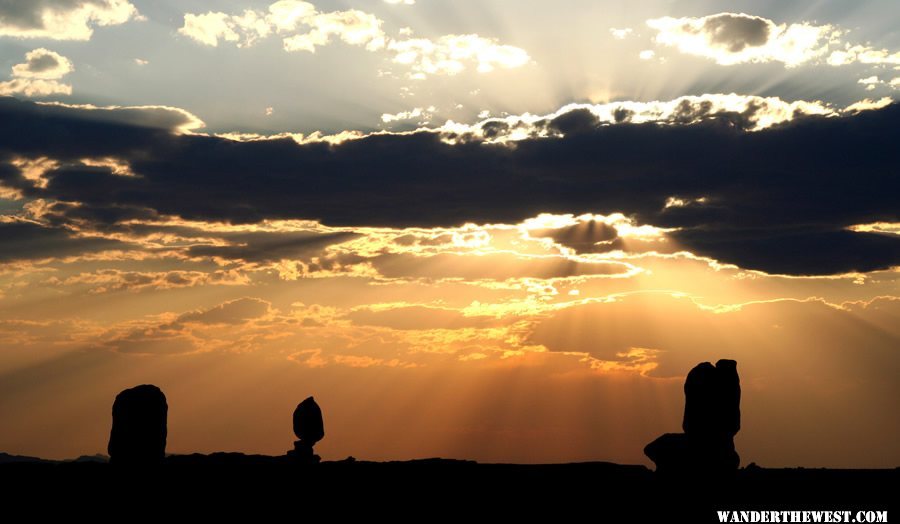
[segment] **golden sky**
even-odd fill
[[[312,394],[323,409],[327,436],[315,449],[326,459],[406,459],[436,456],[494,462],[608,461],[649,464],[641,449],[661,433],[680,431],[685,374],[702,360],[737,359],[743,390],[743,424],[735,443],[745,466],[896,467],[900,460],[900,173],[897,166],[900,64],[896,1],[871,0],[845,9],[829,3],[655,1],[624,8],[619,2],[491,0],[467,7],[448,1],[386,2],[44,0],[0,5],[0,189],[0,452],[56,458],[101,453],[106,449],[115,394],[136,384],[155,383],[168,396],[170,453],[230,451],[279,455],[292,447],[291,414],[297,403]]]
[[[812,277],[782,276],[742,269],[683,251],[661,229],[637,225],[622,216],[542,216],[518,224],[425,229],[355,228],[353,233],[312,223],[272,222],[250,226],[179,222],[169,238],[155,231],[133,241],[144,243],[135,251],[111,251],[6,264],[2,278],[2,413],[7,421],[0,447],[11,452],[63,457],[102,451],[108,430],[111,400],[119,390],[144,381],[161,386],[170,401],[170,452],[230,450],[278,454],[291,446],[289,416],[295,403],[312,394],[324,408],[328,436],[317,449],[327,458],[389,459],[434,456],[522,462],[601,460],[642,463],[642,443],[680,426],[683,375],[697,362],[725,358],[738,359],[744,393],[744,424],[737,443],[744,459],[768,465],[886,466],[897,459],[894,443],[900,424],[885,412],[897,398],[898,271],[891,270]],[[233,240],[280,234],[283,241],[262,240],[297,250],[296,237],[304,253],[280,260],[253,259],[249,247]],[[183,248],[201,240],[208,245],[237,245],[241,255],[192,256]],[[580,245],[613,235],[620,244],[582,254],[564,244]]]

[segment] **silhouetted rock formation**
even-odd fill
[[[116,396],[112,412],[113,420],[108,449],[111,464],[156,464],[164,461],[167,435],[167,404],[165,395],[158,387],[151,385],[142,385],[123,391]]]
[[[740,459],[734,447],[733,438],[740,428],[740,386],[735,360],[719,360],[714,366],[706,361],[693,368],[687,376],[684,388],[686,398],[683,425],[684,433],[663,435],[646,446],[644,452],[657,465],[657,472],[663,475],[684,476],[688,475],[705,476],[723,476],[738,470]]]
[[[682,429],[685,433],[693,435],[728,436],[733,437],[740,429],[740,399],[741,393],[739,379],[736,369],[736,360],[719,360],[715,366],[707,362],[699,364],[688,373],[684,388],[686,400]]]
[[[309,397],[298,405],[293,414],[293,422],[294,434],[300,439],[294,442],[294,450],[288,451],[288,456],[298,461],[306,463],[317,463],[321,458],[313,453],[313,446],[324,437],[324,424],[321,410],[313,397]]]

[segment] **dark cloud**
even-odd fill
[[[900,239],[895,235],[834,230],[826,227],[787,227],[775,230],[767,229],[714,228],[691,229],[674,233],[673,238],[697,254],[715,256],[724,253],[744,266],[772,273],[793,274],[804,274],[814,267],[817,273],[830,274],[843,272],[849,269],[864,272],[882,269],[892,264],[900,264]]]
[[[485,138],[492,139],[509,132],[511,126],[505,122],[496,120],[489,120],[482,125],[482,131],[485,137]]]
[[[634,111],[625,108],[619,107],[613,111],[613,116],[616,123],[621,123],[629,121],[634,114]]]
[[[733,53],[737,53],[748,47],[755,47],[763,45],[768,41],[770,30],[770,22],[762,18],[743,14],[724,13],[707,17],[703,25],[703,29],[709,36],[711,43],[720,46]]]
[[[321,253],[326,247],[359,237],[357,234],[345,232],[328,233],[302,232],[256,232],[219,234],[219,236],[231,244],[226,246],[206,245],[191,246],[186,252],[192,256],[212,256],[230,259],[239,259],[249,262],[269,262],[288,259],[308,258],[313,255]]]
[[[107,206],[83,206],[69,202],[53,202],[48,205],[41,218],[50,224],[57,226],[85,223],[91,224],[99,229],[129,231],[135,226],[129,225],[118,225],[121,221],[152,220],[159,218],[158,214],[152,209],[130,206],[111,205]],[[16,187],[24,187],[20,180]]]
[[[63,10],[70,10],[86,4],[104,5],[108,3],[104,0],[31,0],[26,1],[16,0],[0,0],[0,24],[13,26],[24,29],[44,28],[42,15],[45,9],[49,8]]]
[[[39,49],[27,55],[26,61],[20,69],[23,73],[37,75],[52,73],[55,75],[57,70],[66,67],[58,54],[43,49]]]
[[[61,168],[47,172],[45,189],[19,179],[24,196],[79,203],[85,210],[138,208],[185,218],[243,223],[282,218],[314,219],[330,225],[405,226],[447,226],[465,223],[513,223],[540,213],[626,213],[642,223],[683,229],[673,236],[685,247],[743,267],[786,273],[817,274],[882,268],[900,264],[897,248],[900,238],[844,231],[852,224],[900,220],[900,181],[896,149],[900,119],[900,104],[843,118],[804,117],[785,125],[754,133],[742,132],[744,115],[713,115],[693,125],[626,124],[602,126],[579,110],[545,124],[566,135],[562,138],[522,140],[511,146],[470,141],[449,146],[438,133],[421,131],[407,135],[375,135],[334,146],[323,143],[300,145],[289,139],[237,142],[220,138],[172,133],[175,122],[148,119],[139,112],[98,119],[98,110],[34,104],[0,97],[0,158],[46,156],[63,162]],[[136,176],[119,176],[108,169],[65,164],[86,157],[114,157],[129,163]],[[668,197],[705,199],[716,204],[666,208]],[[704,107],[684,108],[691,115]]]
[[[620,248],[622,244],[618,241],[618,233],[615,227],[598,220],[591,219],[569,226],[552,229],[539,229],[529,230],[529,236],[540,238],[550,238],[560,244],[573,249],[581,253],[594,252],[603,252]]]
[[[22,260],[72,256],[86,253],[117,249],[128,249],[130,245],[117,241],[94,237],[76,236],[63,229],[47,227],[30,222],[18,221],[11,222],[0,222],[0,263]]]
[[[70,39],[83,40],[90,38],[92,31],[91,25],[109,25],[120,24],[137,15],[137,11],[129,1],[97,0],[0,0],[0,36],[7,35],[17,37],[38,37],[62,40]]]
[[[581,108],[570,111],[556,117],[549,122],[549,128],[564,135],[587,132],[596,129],[600,124],[600,119],[589,110]]]

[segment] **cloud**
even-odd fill
[[[853,114],[862,111],[866,111],[882,109],[889,106],[895,102],[889,97],[884,97],[878,100],[864,99],[848,106],[844,111],[846,113]]]
[[[47,80],[14,78],[14,79],[0,83],[0,95],[6,96],[20,94],[29,97],[43,97],[57,95],[71,95],[72,89],[70,85],[65,84],[52,80]]]
[[[682,53],[710,59],[721,65],[748,63],[782,62],[786,67],[794,67],[806,64],[826,63],[833,66],[840,66],[854,63],[900,65],[900,53],[844,41],[847,31],[830,24],[818,25],[808,22],[780,24],[766,18],[740,13],[725,12],[702,17],[665,17],[647,20],[646,24],[657,32],[655,42],[661,45],[675,48]]]
[[[681,18],[665,17],[647,20],[647,26],[657,31],[655,41],[662,45],[676,48],[682,53],[709,58],[721,65],[731,65],[750,62],[781,62],[790,68],[822,57],[827,51],[829,43],[841,35],[841,31],[830,25],[814,25],[809,23],[777,24],[771,20],[742,13],[720,13],[703,17],[685,17]]]
[[[298,0],[281,0],[270,5],[267,12],[246,9],[241,15],[231,15],[221,12],[209,12],[202,14],[184,14],[184,24],[178,31],[200,43],[211,46],[217,46],[220,40],[235,43],[240,47],[247,47],[272,34],[282,35],[284,50],[314,52],[317,47],[327,45],[333,36],[347,44],[362,46],[371,52],[385,47],[386,36],[380,26],[384,23],[374,15],[357,10],[319,12],[313,4]]]
[[[148,131],[153,130],[167,134],[171,132],[180,133],[189,133],[205,126],[204,122],[195,115],[181,108],[151,105],[139,106],[96,106],[89,104],[68,104],[57,102],[38,103],[34,108],[34,115],[18,123],[23,126],[46,125],[54,119],[72,116],[87,123],[89,122],[99,126],[120,124],[138,131],[142,128]],[[0,105],[10,101],[0,99]],[[114,154],[100,156],[117,156]]]
[[[180,333],[158,332],[147,332],[140,329],[104,343],[103,347],[120,353],[134,355],[171,355],[193,353],[199,349],[195,340]]]
[[[48,227],[36,223],[19,220],[4,219],[0,216],[0,263],[6,263],[19,260],[40,259],[69,256],[115,249],[127,249],[129,244],[94,236],[81,236],[64,229]]]
[[[577,217],[570,214],[562,215],[553,215],[543,214],[522,223],[527,238],[543,242],[546,245],[551,245],[567,256],[608,253],[625,254],[648,253],[668,254],[680,251],[682,247],[672,241],[670,235],[678,229],[666,229],[645,225],[637,225],[633,219],[618,213],[606,216],[586,214]]]
[[[416,120],[421,124],[427,123],[432,117],[436,109],[433,105],[426,108],[417,107],[407,111],[403,111],[393,114],[388,113],[382,114],[381,119],[384,124],[406,120]]]
[[[873,233],[857,233],[849,230],[823,227],[793,227],[785,225],[775,230],[760,232],[750,228],[728,227],[707,227],[703,229],[686,229],[672,234],[675,241],[687,246],[696,254],[715,256],[738,262],[743,267],[757,269],[771,273],[796,274],[835,274],[851,271],[868,272],[893,266],[900,265],[900,242],[890,236]]]
[[[211,308],[182,314],[176,319],[175,323],[224,324],[242,324],[246,322],[263,316],[271,310],[271,303],[257,298],[247,297],[226,302]]]
[[[250,46],[259,38],[267,36],[271,31],[268,23],[253,11],[248,10],[242,15],[230,15],[220,12],[210,12],[203,14],[184,14],[184,24],[178,32],[198,42],[213,47],[217,46],[220,40],[237,43],[238,47]]]
[[[616,244],[619,239],[618,232],[615,226],[607,223],[606,221],[590,218],[571,225],[565,225],[561,227],[534,229],[529,230],[529,235],[538,238],[551,238],[557,243],[573,249],[580,253],[595,252],[600,246],[611,247]]]
[[[358,235],[350,232],[321,233],[305,231],[291,232],[261,232],[223,233],[220,238],[227,242],[223,245],[197,245],[189,247],[186,253],[190,256],[208,256],[250,262],[272,262],[284,259],[309,259],[312,255],[317,254],[326,247],[358,237]]]
[[[531,59],[526,51],[476,34],[444,35],[435,39],[411,38],[411,30],[404,28],[396,39],[388,36],[382,28],[384,22],[373,14],[354,9],[341,11],[321,12],[311,3],[299,0],[281,0],[270,5],[266,12],[248,9],[239,15],[230,15],[222,12],[190,13],[184,15],[184,25],[179,29],[180,33],[202,44],[215,47],[221,41],[234,43],[239,47],[247,47],[271,35],[279,35],[285,51],[315,53],[317,48],[328,45],[335,39],[371,52],[385,51],[393,55],[393,62],[411,68],[411,78],[421,79],[429,75],[455,75],[466,69],[472,63],[479,72],[485,73],[500,68],[516,68],[526,65]]]
[[[383,0],[387,3],[390,4],[399,5],[397,4],[408,5],[413,5],[417,2],[414,0]]]
[[[157,215],[214,222],[253,223],[276,219],[309,219],[333,226],[455,226],[466,222],[514,224],[540,214],[624,213],[638,223],[674,230],[667,236],[686,250],[745,267],[774,273],[823,274],[884,268],[900,264],[900,238],[846,229],[854,225],[897,221],[898,180],[890,170],[896,159],[893,131],[900,120],[900,105],[853,114],[834,112],[824,116],[803,116],[801,106],[769,104],[768,99],[744,99],[743,112],[728,111],[728,103],[717,107],[716,97],[702,97],[671,104],[655,120],[628,105],[602,107],[613,114],[599,118],[594,107],[575,107],[548,118],[529,118],[526,136],[509,144],[488,142],[470,131],[454,136],[447,129],[365,135],[336,145],[324,141],[299,143],[289,137],[239,142],[218,137],[176,133],[184,115],[166,112],[169,128],[147,127],[147,114],[139,110],[117,112],[0,98],[0,182],[31,199],[76,203],[82,213],[95,213],[97,220],[118,221],[122,211],[148,210]],[[41,174],[41,185],[26,177],[13,160],[47,158],[60,165]],[[110,157],[128,165],[135,176],[122,176],[109,167],[84,166],[80,159]],[[517,123],[499,120],[478,125],[482,137],[515,132]],[[252,241],[218,250],[224,256],[252,257]],[[744,130],[761,126],[761,116],[773,111],[788,120],[753,133]],[[687,205],[670,205],[675,199]]]
[[[599,261],[570,259],[558,256],[528,257],[510,253],[476,254],[462,254],[442,253],[429,256],[419,256],[404,254],[382,255],[368,260],[381,276],[391,279],[413,279],[442,280],[447,279],[504,281],[510,279],[532,278],[541,279],[563,278],[579,276],[598,276],[623,277],[632,275],[636,269],[628,264],[617,261]]]
[[[433,74],[454,75],[465,70],[467,61],[477,63],[477,72],[486,73],[499,68],[508,69],[521,67],[532,61],[526,51],[518,47],[500,44],[496,39],[482,37],[475,34],[445,35],[433,40],[421,38],[411,38],[403,40],[391,40],[387,48],[395,53],[393,62],[410,66],[414,72],[413,78]]]
[[[877,77],[879,76],[873,76],[868,77],[864,78],[858,80],[858,83],[866,86],[866,90],[870,91],[875,89],[879,85],[885,83]]]
[[[128,0],[29,0],[27,1],[10,1],[0,2],[0,36],[8,36],[20,38],[46,38],[56,40],[90,40],[94,26],[108,26],[122,24],[130,20],[141,18],[137,10]]]
[[[834,66],[840,66],[854,63],[871,64],[879,64],[900,65],[900,51],[896,52],[891,52],[886,49],[877,49],[873,47],[864,45],[854,45],[847,43],[844,48],[831,52],[827,59],[828,64]]]
[[[381,28],[383,22],[375,16],[358,10],[349,10],[324,13],[317,13],[305,19],[303,23],[309,27],[308,32],[284,38],[283,43],[285,51],[305,51],[314,53],[317,47],[328,45],[332,37],[336,37],[348,45],[361,46],[368,51],[376,51],[385,47],[386,39],[385,35]]]
[[[610,28],[609,31],[613,38],[618,40],[622,40],[626,38],[633,33],[633,28]]]
[[[563,136],[567,133],[594,129],[611,124],[626,123],[693,124],[716,118],[728,120],[736,127],[750,131],[758,131],[789,122],[796,118],[812,115],[837,116],[840,112],[819,101],[788,102],[775,97],[765,97],[731,94],[706,94],[698,96],[684,96],[673,100],[640,102],[632,101],[613,102],[601,104],[569,104],[548,115],[536,115],[528,114],[489,118],[472,125],[449,122],[440,127],[448,141],[462,141],[475,140],[493,143],[506,143],[521,140],[545,137]]]
[[[114,324],[95,336],[92,345],[122,353],[162,355],[217,351],[232,351],[245,352],[267,347],[276,352],[280,350],[278,342],[286,337],[296,342],[304,330],[325,326],[313,317],[325,307],[311,306],[303,311],[295,311],[295,315],[308,314],[313,315],[302,319],[293,314],[285,316],[272,306],[271,302],[255,297],[242,297],[224,302],[214,306],[201,308],[179,314],[165,313]]]
[[[69,59],[57,53],[44,48],[39,48],[28,52],[25,56],[26,62],[12,66],[12,80],[0,83],[0,95],[7,95],[22,94],[29,97],[41,97],[55,95],[71,95],[72,91],[71,85],[60,83],[59,79],[73,71],[74,67]]]
[[[58,79],[73,71],[74,69],[70,61],[65,57],[57,53],[44,48],[38,48],[25,54],[26,61],[25,63],[14,65],[12,69],[13,76],[21,78],[26,78],[52,80]]]
[[[159,272],[139,271],[124,271],[116,269],[104,269],[91,273],[83,273],[61,280],[55,280],[51,282],[64,286],[77,286],[82,285],[89,286],[89,294],[99,294],[126,291],[137,292],[151,290],[163,290],[210,285],[223,285],[227,286],[244,285],[249,285],[250,281],[247,276],[236,271],[163,271]]]

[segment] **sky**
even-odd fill
[[[741,379],[743,424],[735,443],[745,466],[896,467],[900,460],[900,268],[900,25],[900,4],[894,1],[645,1],[421,0],[281,1],[0,0],[0,419],[0,452],[58,458],[106,452],[112,401],[120,390],[147,382],[160,386],[169,402],[169,453],[232,451],[279,454],[292,447],[291,414],[297,403],[312,394],[323,409],[327,436],[315,449],[326,459],[396,460],[439,456],[493,462],[609,461],[650,465],[641,449],[660,434],[681,430],[684,376],[697,362],[736,359]]]

